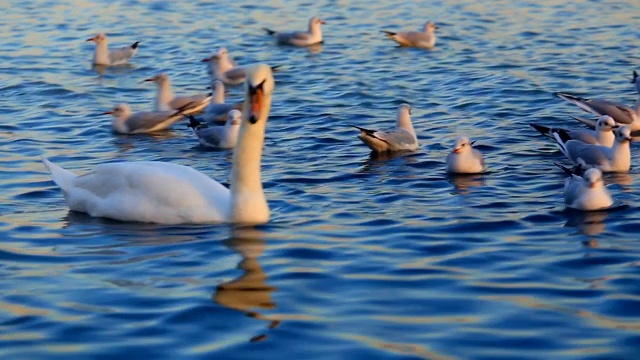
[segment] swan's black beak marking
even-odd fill
[[[248,119],[251,124],[255,124],[260,117],[260,113],[262,109],[263,105],[264,95],[264,91],[263,87],[266,81],[266,79],[261,82],[261,83],[254,87],[250,83],[248,86],[248,95],[251,100],[251,104],[250,113]]]

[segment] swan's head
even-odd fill
[[[429,21],[425,23],[424,28],[424,32],[432,32],[436,29],[438,28],[436,24],[430,21]]]
[[[242,114],[239,110],[233,109],[228,114],[227,125],[240,125],[241,123]]]
[[[468,137],[464,136],[461,136],[456,139],[454,147],[452,151],[452,153],[459,154],[465,153],[470,151],[472,150],[472,146],[475,142],[470,141]]]
[[[246,102],[248,102],[248,110],[246,103],[245,106],[245,111],[248,111],[247,118],[250,124],[256,124],[261,118],[264,108],[270,104],[270,99],[275,86],[275,82],[273,76],[271,68],[267,65],[263,64],[258,64],[247,67],[247,78],[245,83],[246,97]]]
[[[598,131],[602,131],[606,132],[611,131],[616,127],[616,124],[612,117],[611,117],[607,115],[603,115],[601,116],[600,116],[596,123],[596,130]]]
[[[154,82],[159,85],[164,84],[169,82],[169,75],[166,73],[161,73],[149,78],[144,80],[143,82]]]
[[[631,141],[631,132],[629,127],[627,126],[623,126],[619,128],[618,128],[615,133],[616,139],[617,142],[622,143]]]
[[[97,44],[105,43],[107,40],[106,34],[103,33],[99,33],[94,36],[86,40],[87,41],[91,41],[96,43]]]
[[[309,21],[309,29],[318,28],[320,28],[320,25],[322,25],[326,23],[318,17],[312,17]]]
[[[112,115],[114,118],[123,119],[128,118],[131,114],[132,112],[130,107],[126,104],[122,103],[117,105],[112,109],[109,111],[102,113],[104,114],[108,114]]]
[[[587,182],[589,187],[592,188],[598,188],[604,186],[603,178],[602,173],[599,169],[595,168],[590,168],[584,173],[583,177]]]

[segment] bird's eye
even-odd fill
[[[464,143],[460,146],[464,146],[463,147],[467,145],[468,144]]]

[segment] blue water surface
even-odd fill
[[[562,200],[563,174],[551,162],[567,163],[549,140],[532,132],[528,122],[579,127],[570,115],[589,115],[551,95],[557,90],[633,104],[637,97],[630,82],[632,70],[639,69],[640,3],[636,1],[448,1],[444,2],[320,1],[94,1],[7,0],[0,16],[0,359],[530,359],[640,359],[640,174],[638,145],[633,145],[631,173],[604,177],[621,209],[588,214],[565,211]],[[101,114],[122,101],[139,110],[151,108],[156,88],[143,80],[163,70],[170,74],[176,94],[205,92],[210,81],[201,60],[224,45],[240,64],[259,62],[284,66],[278,74],[263,158],[263,181],[273,217],[268,225],[241,230],[226,226],[166,226],[122,223],[71,212],[40,161],[41,154],[80,174],[100,163],[124,160],[159,160],[191,166],[226,183],[229,176],[231,152],[202,150],[183,121],[171,130],[154,135],[118,136],[111,133],[109,117]],[[392,126],[398,104],[410,102],[421,150],[396,156],[372,157],[348,123],[372,128]],[[482,176],[448,178],[444,172],[444,160],[457,135],[469,135],[485,155],[490,172]],[[139,52],[128,67],[92,69],[93,43],[84,42],[100,30],[108,33],[112,47],[141,41]],[[326,21],[324,45],[310,49],[277,46],[260,28],[303,29],[314,14]],[[427,19],[437,22],[439,40],[433,51],[397,48],[380,30],[420,29]],[[233,88],[227,97],[241,99],[241,88]]]

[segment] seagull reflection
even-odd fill
[[[568,219],[564,226],[569,227],[574,227],[583,234],[589,236],[594,236],[604,232],[606,227],[605,221],[609,213],[606,211],[594,211],[590,212],[582,211],[575,211],[570,209],[566,211]]]
[[[404,151],[388,152],[375,152],[371,151],[369,158],[365,160],[362,167],[358,171],[358,173],[387,173],[388,169],[383,169],[391,163],[396,163],[395,159],[404,163],[402,165],[415,163],[417,160],[415,152]]]
[[[277,305],[271,300],[271,293],[277,289],[266,284],[267,276],[262,269],[257,259],[265,249],[264,232],[251,228],[238,228],[233,230],[233,236],[223,243],[242,256],[242,260],[238,263],[238,268],[243,271],[242,275],[235,279],[222,284],[217,287],[212,297],[215,302],[225,307],[244,313],[248,316],[269,322],[268,329],[272,329],[279,325],[280,320],[271,319],[261,314],[259,310],[273,310]],[[266,333],[254,337],[249,341],[254,342],[266,340]]]
[[[628,173],[619,172],[617,173],[610,173],[605,176],[606,183],[611,183],[619,185],[623,187],[623,191],[628,192],[632,189],[628,186],[633,184],[633,177]]]
[[[470,188],[483,186],[485,183],[484,177],[480,174],[465,175],[461,174],[452,174],[447,177],[449,181],[454,187],[456,193],[463,194],[468,194]]]
[[[97,73],[99,78],[103,77],[106,73],[115,74],[130,74],[136,68],[131,64],[124,64],[115,66],[111,66],[92,64],[91,69]]]
[[[316,54],[322,52],[323,48],[323,44],[322,43],[319,43],[306,47],[310,54]]]

